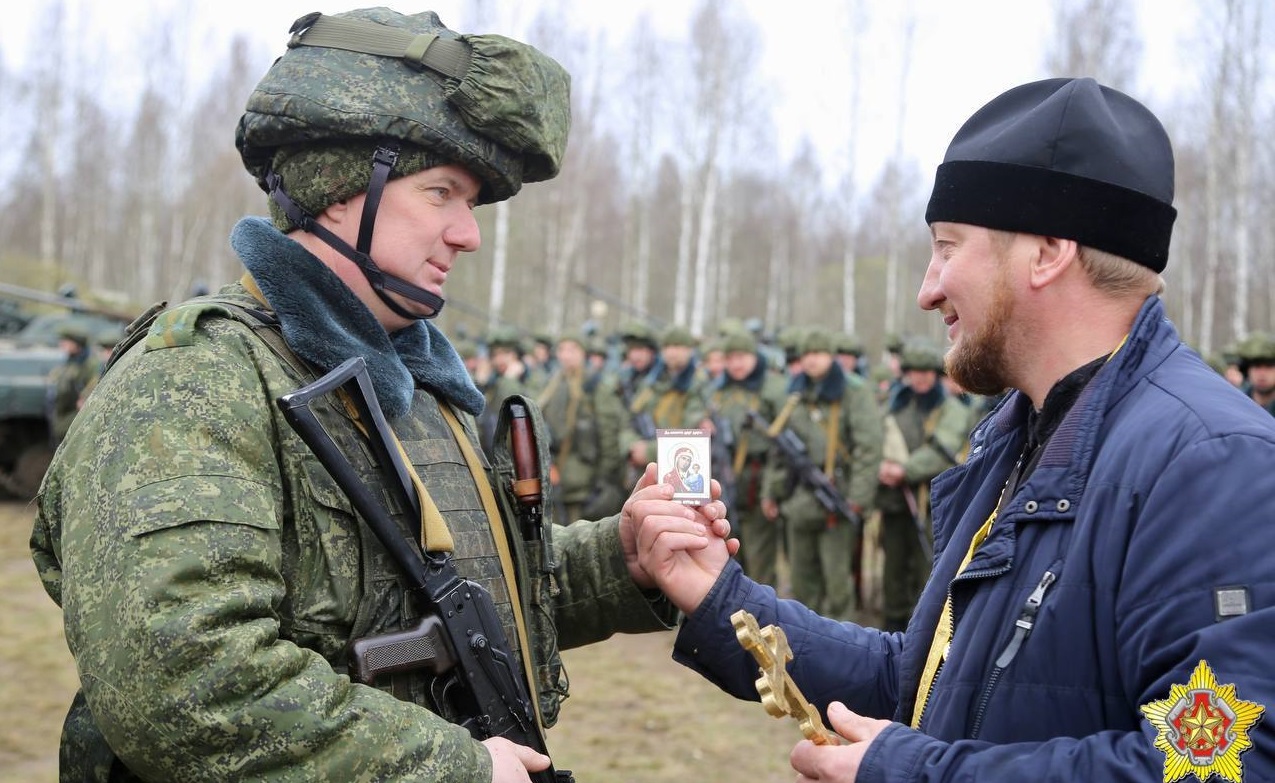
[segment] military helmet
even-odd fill
[[[944,368],[944,354],[940,347],[930,340],[919,337],[913,337],[905,340],[900,351],[900,370],[930,370],[938,372],[942,372]]]
[[[1246,371],[1248,367],[1254,364],[1268,365],[1275,364],[1275,336],[1265,332],[1254,332],[1239,343],[1236,349],[1241,368]]]
[[[626,346],[635,345],[644,345],[653,349],[659,349],[659,340],[650,326],[643,321],[630,321],[621,329],[620,336]]]
[[[67,322],[60,325],[57,329],[57,334],[59,338],[71,340],[83,347],[88,345],[91,337],[89,330],[83,325],[75,322]]]
[[[858,357],[863,356],[864,352],[863,342],[856,336],[852,334],[842,332],[835,335],[835,352],[841,354],[852,355]]]
[[[484,341],[489,349],[506,348],[514,350],[521,355],[523,351],[522,339],[518,331],[511,327],[505,326],[498,326],[489,331]]]
[[[335,142],[392,140],[432,152],[444,160],[466,166],[482,183],[480,204],[503,200],[517,193],[522,184],[556,177],[566,148],[570,119],[569,75],[557,62],[530,46],[499,35],[461,35],[445,27],[435,12],[404,15],[385,8],[368,8],[334,15],[308,14],[294,22],[287,52],[274,63],[250,96],[236,131],[236,142],[245,166],[268,192],[267,178],[277,151],[295,145],[323,145]]]
[[[753,335],[747,331],[736,331],[721,338],[722,348],[725,353],[743,352],[750,353],[757,353],[757,342]]]
[[[805,329],[795,326],[788,326],[781,329],[776,337],[776,342],[779,348],[783,351],[786,362],[791,363],[800,358],[802,351],[802,345]]]
[[[821,328],[811,328],[804,333],[800,345],[800,351],[801,355],[812,353],[834,353],[834,338],[831,332]]]
[[[689,330],[684,327],[675,324],[668,327],[662,332],[660,340],[662,345],[667,346],[674,346],[695,347],[697,343],[696,339]]]

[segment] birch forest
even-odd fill
[[[573,24],[570,2],[547,3],[518,30],[501,27],[501,0],[474,0],[467,18],[443,20],[457,30],[495,30],[530,42],[557,58],[572,74],[573,129],[561,176],[526,188],[509,203],[478,208],[484,247],[452,270],[441,325],[447,332],[478,334],[497,322],[554,335],[591,321],[605,332],[632,318],[686,325],[694,334],[709,335],[723,318],[761,318],[768,330],[813,324],[856,334],[872,350],[879,350],[887,334],[941,334],[939,319],[918,310],[914,299],[930,253],[923,213],[934,173],[908,157],[900,142],[870,180],[845,165],[835,171],[813,143],[782,156],[776,147],[773,109],[753,79],[766,26],[731,0],[695,0],[682,36],[664,35],[644,16],[620,39],[604,41]],[[123,100],[88,36],[66,46],[69,17],[62,0],[45,0],[30,45],[41,54],[15,69],[0,57],[0,241],[0,280],[48,291],[74,284],[82,296],[140,311],[155,301],[181,299],[198,286],[218,287],[243,272],[226,239],[231,227],[244,214],[265,214],[266,199],[243,169],[232,139],[246,96],[286,41],[282,29],[272,52],[236,37],[224,51],[179,51],[176,19],[154,19],[133,50],[146,75],[137,95]],[[1273,0],[1195,0],[1201,12],[1196,44],[1181,53],[1197,76],[1167,102],[1147,102],[1167,126],[1177,154],[1177,220],[1166,279],[1168,311],[1189,343],[1209,354],[1255,330],[1275,330],[1275,153],[1269,129],[1275,124]],[[1025,65],[1023,81],[1055,75],[1087,75],[1132,93],[1156,76],[1141,71],[1139,28],[1123,0],[1048,0],[1052,19],[1038,62]],[[847,0],[839,17],[818,22],[839,26],[850,67],[846,74],[824,75],[852,118],[842,158],[852,160],[864,123],[858,100],[867,81],[906,84],[916,18],[893,30],[905,66],[890,72],[863,61],[864,29],[879,3]],[[933,120],[900,100],[889,120],[892,127]]]

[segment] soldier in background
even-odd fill
[[[866,368],[863,361],[864,349],[862,341],[854,335],[846,333],[838,333],[834,335],[836,359],[847,374],[856,374],[866,378]]]
[[[585,338],[577,334],[569,334],[559,339],[555,351],[557,368],[536,399],[550,432],[551,480],[564,507],[566,524],[582,519],[595,519],[618,512],[627,495],[622,491],[624,456],[619,445],[619,435],[624,419],[624,410],[614,389],[608,384],[601,371],[592,370],[586,366]]]
[[[756,341],[750,333],[741,331],[722,338],[722,346],[725,356],[725,372],[709,387],[708,401],[715,420],[720,417],[728,422],[733,441],[730,445],[731,473],[735,482],[727,514],[732,523],[732,530],[742,543],[739,556],[746,573],[757,581],[777,587],[777,564],[784,528],[781,518],[767,519],[762,512],[763,475],[771,444],[765,433],[753,429],[748,413],[753,410],[769,422],[775,419],[786,398],[786,384],[781,376],[772,371],[766,358],[759,353]],[[714,466],[720,476],[721,466]]]
[[[77,410],[83,407],[88,396],[95,388],[116,347],[123,335],[121,329],[108,329],[98,333],[94,338],[93,343],[97,353],[95,359],[99,370],[94,373],[80,393],[77,402]]]
[[[93,353],[91,335],[83,326],[69,321],[58,328],[59,347],[65,356],[65,361],[50,372],[46,385],[46,405],[50,430],[51,443],[56,446],[64,439],[79,411],[81,394],[100,374],[101,363]]]
[[[723,344],[725,338],[719,335],[712,338],[704,344],[700,359],[700,364],[704,382],[711,385],[721,377],[725,368],[726,359]]]
[[[771,424],[771,432],[777,433],[788,427],[803,442],[812,461],[817,464],[859,516],[873,506],[882,446],[881,414],[872,391],[860,376],[846,374],[833,358],[833,335],[821,329],[811,329],[805,334],[800,357],[801,372],[790,381],[786,403]],[[793,598],[827,616],[850,620],[856,612],[854,553],[860,546],[859,531],[843,518],[824,509],[810,488],[795,481],[783,459],[774,453],[765,468],[762,502],[766,519],[775,520],[782,514],[788,529],[787,552],[791,566]]]
[[[877,506],[882,516],[880,545],[885,559],[882,579],[883,631],[904,631],[913,608],[930,574],[933,534],[929,509],[929,482],[941,472],[961,462],[972,423],[970,407],[948,394],[939,380],[943,372],[943,350],[921,337],[906,341],[899,356],[903,381],[889,401],[884,420],[883,458],[878,471]]]
[[[621,448],[628,458],[631,470],[640,473],[648,463],[657,460],[654,430],[703,427],[708,419],[705,397],[706,385],[698,370],[695,354],[695,339],[687,329],[676,325],[667,328],[660,336],[660,365],[647,374],[630,402],[628,409],[629,421],[621,436]]]
[[[523,352],[521,338],[517,331],[509,327],[497,327],[489,331],[485,341],[487,353],[486,361],[478,364],[478,374],[475,381],[485,400],[484,408],[477,421],[484,451],[491,457],[493,440],[500,408],[505,400],[516,394],[532,394],[528,369],[522,360]]]
[[[1237,348],[1239,363],[1245,379],[1241,389],[1251,399],[1275,416],[1275,337],[1265,332],[1254,332],[1242,341]]]
[[[793,326],[787,326],[779,331],[776,338],[777,347],[783,352],[784,367],[779,368],[788,380],[802,373],[801,367],[802,345],[806,330],[801,327]]]
[[[623,350],[623,360],[618,375],[617,390],[626,409],[630,406],[649,375],[657,374],[661,370],[659,359],[659,340],[652,328],[643,322],[634,321],[625,325],[620,334]]]

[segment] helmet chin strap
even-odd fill
[[[370,256],[371,241],[380,200],[392,169],[400,155],[396,146],[379,146],[373,156],[373,169],[362,212],[357,247],[353,248],[345,241],[319,223],[284,191],[280,176],[272,171],[267,173],[266,181],[270,197],[280,206],[291,221],[303,230],[313,234],[357,265],[381,301],[394,313],[409,320],[421,320],[437,317],[446,300],[434,293],[382,271]],[[422,316],[410,312],[389,296],[389,291],[430,308],[432,313]]]

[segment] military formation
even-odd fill
[[[928,480],[964,458],[968,434],[994,400],[969,395],[945,379],[942,349],[931,340],[890,338],[880,366],[870,362],[862,339],[820,328],[790,328],[767,334],[758,320],[727,319],[701,339],[679,325],[658,328],[645,321],[630,321],[607,336],[593,328],[551,339],[502,324],[479,339],[460,340],[459,349],[487,403],[478,428],[494,433],[496,412],[507,397],[521,393],[538,402],[551,435],[551,479],[557,511],[566,520],[594,519],[618,511],[647,464],[656,461],[655,432],[661,429],[702,428],[712,433],[715,452],[712,474],[722,485],[746,573],[828,615],[849,619],[868,616],[901,630],[929,571],[932,543],[928,515]],[[802,466],[827,478],[825,489],[802,480]],[[829,486],[845,513],[824,506]]]

